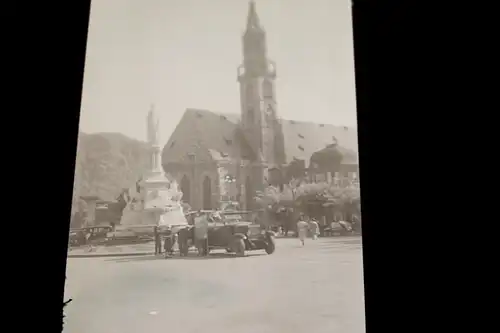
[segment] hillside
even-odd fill
[[[73,197],[73,202],[76,203],[78,197],[82,196],[95,195],[104,200],[112,200],[116,199],[124,188],[130,187],[147,168],[149,163],[148,148],[147,143],[132,139],[118,133],[105,133],[87,134],[80,132],[79,137],[75,170],[75,183]],[[74,212],[77,207],[73,207]]]

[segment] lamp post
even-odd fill
[[[232,184],[236,183],[236,178],[233,176],[228,174],[228,175],[225,176],[223,180],[226,185],[230,188],[228,188],[229,196],[230,201],[233,201],[233,191]]]

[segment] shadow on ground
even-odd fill
[[[171,257],[165,258],[164,255],[151,255],[131,257],[119,258],[109,259],[105,261],[110,261],[118,263],[131,262],[149,261],[160,260],[166,261],[177,260],[207,260],[220,259],[241,258],[245,258],[268,255],[264,253],[251,253],[247,254],[243,257],[239,257],[234,254],[222,253],[212,253],[206,257],[201,257],[194,254],[186,257],[182,257],[177,255]]]

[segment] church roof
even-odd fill
[[[195,154],[198,161],[203,160],[230,160],[238,158],[242,146],[244,150],[243,155],[247,156],[254,153],[242,138],[240,131],[240,114],[225,114],[199,109],[187,109],[180,122],[172,134],[163,151],[162,164],[184,161],[190,153]],[[342,163],[349,164],[357,164],[357,128],[289,120],[281,120],[284,137],[286,162],[289,163],[295,159],[304,160],[307,167],[313,153],[323,149],[336,141],[345,156]]]
[[[243,155],[251,153],[248,145],[240,140],[238,118],[231,115],[225,115],[201,109],[187,109],[163,150],[162,157],[162,164],[173,163],[187,161],[190,154],[195,155],[198,162],[205,162],[215,160],[233,160],[238,158],[242,149]]]
[[[325,148],[336,141],[342,152],[347,158],[342,163],[357,164],[357,155],[358,151],[357,140],[357,129],[353,127],[338,126],[327,124],[321,124],[310,122],[306,122],[290,120],[281,120],[285,145],[286,162],[289,163],[294,159],[304,160],[307,166],[312,155],[316,152]],[[354,162],[352,157],[355,157]]]

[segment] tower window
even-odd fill
[[[298,149],[302,151],[304,151],[304,150],[303,146],[299,145],[298,144]]]
[[[248,121],[251,123],[253,123],[255,119],[254,115],[254,111],[253,108],[249,108],[247,112],[248,117]]]
[[[299,132],[298,136],[299,138],[304,139],[305,137],[301,134]]]
[[[272,98],[273,96],[273,87],[272,83],[268,80],[264,80],[263,85],[263,96],[266,98]]]
[[[232,140],[230,139],[228,139],[224,137],[224,140],[227,145],[232,145]]]
[[[253,91],[253,86],[251,84],[247,84],[246,87],[245,96],[245,100],[246,98],[247,103],[252,99],[254,94]]]

